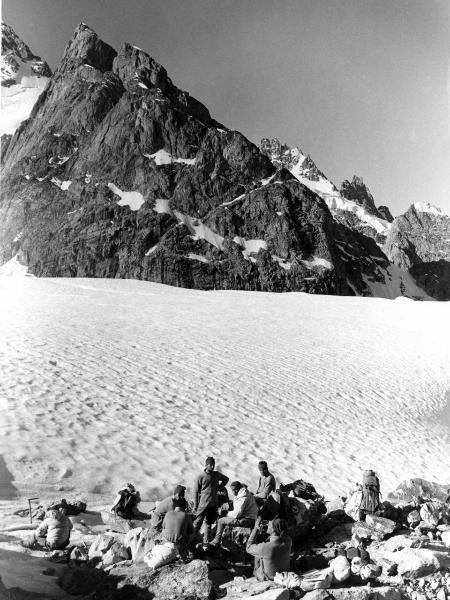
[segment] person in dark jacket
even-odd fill
[[[184,498],[180,500],[173,499],[173,510],[169,510],[165,515],[162,525],[162,536],[164,541],[174,543],[180,552],[184,551],[189,545],[192,539],[193,533],[193,527],[192,516],[185,513],[186,505]]]
[[[215,470],[215,461],[213,457],[207,457],[203,473],[199,475],[194,484],[194,512],[195,516],[194,525],[194,531],[197,535],[204,523],[204,530],[203,542],[206,546],[209,542],[211,525],[213,525],[217,519],[218,513],[218,497],[217,492],[219,486],[223,486],[227,484],[229,479],[228,477]]]
[[[258,517],[256,521],[255,526],[247,542],[246,551],[255,557],[254,575],[258,581],[273,580],[276,573],[290,570],[290,556],[292,545],[292,538],[285,533],[285,522],[281,519],[275,518],[272,522],[272,532],[268,541],[260,543],[255,543],[262,517]]]
[[[161,532],[163,523],[166,513],[173,511],[176,505],[180,505],[185,511],[187,507],[187,502],[185,498],[185,493],[186,487],[182,485],[177,485],[174,490],[173,495],[159,502],[152,514],[150,526],[151,533],[154,534]]]
[[[255,499],[258,505],[261,506],[269,496],[271,492],[274,492],[276,488],[276,482],[274,477],[269,471],[268,466],[266,461],[261,461],[258,463],[258,467],[260,474],[257,490],[255,494]]]

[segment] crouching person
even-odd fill
[[[229,512],[227,516],[219,518],[217,522],[216,534],[210,546],[220,546],[223,533],[226,526],[239,527],[248,527],[253,528],[258,514],[258,507],[254,497],[249,491],[246,486],[237,481],[233,481],[230,486],[233,494],[233,510]]]
[[[47,511],[44,519],[35,532],[29,539],[23,542],[23,546],[33,549],[55,550],[60,549],[64,549],[69,544],[71,531],[73,526],[71,520],[65,515],[65,509],[51,509]]]
[[[276,573],[290,570],[290,556],[292,544],[292,540],[290,536],[285,533],[285,522],[281,519],[275,518],[272,522],[272,532],[268,541],[260,543],[254,543],[259,530],[261,519],[262,518],[258,517],[254,528],[247,542],[246,551],[255,557],[254,576],[260,581],[273,580]]]
[[[149,554],[143,559],[150,568],[155,569],[175,561],[181,555],[183,556],[193,537],[194,530],[191,515],[185,513],[186,503],[184,498],[173,501],[173,510],[168,511],[165,515],[162,527],[162,543],[154,546]]]
[[[124,519],[129,519],[140,518],[142,515],[137,506],[141,500],[140,494],[131,483],[126,483],[119,491],[114,501],[111,511],[115,513],[120,517]]]

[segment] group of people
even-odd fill
[[[249,491],[248,487],[239,481],[230,482],[232,497],[232,507],[225,487],[229,482],[229,478],[215,469],[215,461],[213,457],[207,457],[203,471],[197,478],[194,485],[194,495],[192,509],[185,497],[186,486],[177,485],[172,495],[158,503],[152,514],[150,524],[150,534],[161,543],[155,545],[146,559],[148,565],[154,568],[170,563],[179,555],[188,552],[203,527],[203,550],[220,546],[225,527],[246,527],[252,530],[246,546],[246,552],[255,557],[255,574],[260,580],[273,579],[276,572],[289,570],[289,564],[292,540],[285,532],[284,520],[275,517],[271,522],[269,539],[260,543],[255,542],[260,530],[262,518],[261,511],[271,493],[276,491],[275,477],[270,473],[267,462],[261,460],[258,465],[259,477],[257,489],[254,494]],[[124,518],[135,519],[142,515],[137,506],[140,500],[139,494],[131,484],[127,484],[119,493],[112,508],[113,512]],[[212,539],[211,530],[216,523],[215,535]]]
[[[158,503],[151,515],[149,529],[150,536],[157,542],[145,559],[148,565],[154,568],[170,563],[180,555],[188,555],[193,549],[203,526],[203,550],[220,546],[225,527],[246,527],[252,529],[246,545],[246,552],[255,557],[255,574],[259,580],[273,579],[275,573],[289,570],[289,565],[292,541],[285,531],[285,521],[275,513],[268,519],[266,509],[271,495],[276,489],[276,482],[265,461],[258,462],[259,478],[256,493],[251,493],[246,485],[237,480],[230,483],[232,495],[231,503],[226,487],[230,478],[215,469],[215,459],[209,456],[205,461],[204,469],[195,481],[193,502],[189,503],[185,497],[186,487],[180,484],[175,487],[173,494]],[[66,513],[66,508],[61,505],[48,510],[44,519],[31,538],[23,543],[29,548],[54,550],[66,548],[69,544],[72,524]],[[148,519],[149,515],[139,511],[140,493],[129,482],[118,493],[111,510],[122,519]],[[270,521],[269,538],[257,544],[257,538],[263,518]],[[213,538],[211,534],[214,525],[216,525]]]

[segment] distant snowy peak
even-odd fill
[[[51,71],[47,63],[37,56],[33,54],[29,47],[21,40],[10,26],[2,22],[1,28],[2,32],[1,81],[2,86],[8,86],[20,83],[20,79],[24,76],[46,77],[47,78],[51,76]]]
[[[52,74],[48,64],[39,57],[33,54],[29,47],[21,40],[9,25],[2,23],[1,83],[2,87],[1,104],[1,124],[0,135],[7,134],[13,134],[22,121],[28,118],[38,97],[45,87]]]
[[[362,178],[354,176],[352,182],[344,181],[340,193],[336,187],[318,168],[309,155],[304,155],[302,151],[297,148],[291,149],[287,145],[281,144],[277,138],[269,139],[263,137],[260,147],[261,152],[267,155],[276,166],[282,166],[289,170],[298,180],[324,200],[336,220],[348,226],[382,242],[390,226],[390,222],[384,218],[384,214],[376,209],[372,196],[363,182]]]
[[[419,202],[416,203],[412,205],[416,212],[424,213],[428,213],[433,215],[442,216],[446,216],[441,209],[429,203]]]

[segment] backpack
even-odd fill
[[[133,509],[136,504],[136,496],[127,489],[126,489],[121,492],[121,497],[116,507],[116,511],[119,515],[123,514],[124,515],[133,515]]]
[[[360,507],[364,514],[373,514],[380,508],[380,485],[379,480],[375,472],[371,470],[363,471],[362,492],[362,499]]]
[[[315,501],[322,497],[318,493],[313,485],[303,480],[296,480],[293,484],[293,491],[295,496],[301,498],[305,500],[311,500]]]

